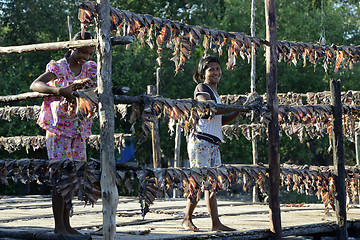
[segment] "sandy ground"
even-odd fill
[[[210,231],[210,219],[208,215],[204,200],[200,201],[198,206],[195,211],[196,217],[193,222],[199,227],[200,231],[194,232],[185,231],[181,226],[182,217],[186,203],[186,199],[158,199],[151,207],[151,211],[146,215],[145,219],[142,218],[138,199],[130,197],[120,197],[117,212],[117,232],[116,239],[146,240],[173,239],[180,237],[209,234],[220,234]],[[0,229],[15,230],[25,230],[34,232],[41,231],[52,231],[54,227],[54,222],[53,222],[50,196],[31,196],[17,197],[5,196],[0,199]],[[220,218],[223,223],[240,231],[247,231],[257,229],[269,229],[269,207],[265,204],[255,204],[236,201],[232,201],[218,200]],[[331,210],[332,216],[325,215],[324,204],[305,204],[305,206],[299,207],[282,206],[281,211],[282,227],[286,227],[335,221],[336,219],[335,213]],[[74,214],[71,220],[71,224],[81,232],[85,234],[91,234],[93,239],[102,239],[101,233],[102,219],[102,205],[101,200],[93,206],[84,206],[83,202],[78,201],[74,201]],[[347,216],[347,220],[356,219],[360,219],[360,208],[356,206],[350,206]]]

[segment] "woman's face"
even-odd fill
[[[82,65],[88,61],[91,60],[94,54],[95,48],[93,47],[85,47],[83,48],[77,48],[73,51],[71,55],[78,64]]]
[[[203,82],[210,84],[217,84],[220,80],[222,73],[220,65],[216,62],[211,62],[207,64],[208,68],[205,71],[205,81]]]

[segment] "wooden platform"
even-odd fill
[[[238,230],[237,232],[227,233],[210,232],[210,222],[204,200],[201,200],[195,211],[197,216],[193,221],[201,230],[196,232],[185,231],[181,226],[182,217],[186,202],[186,199],[164,199],[156,200],[149,213],[142,219],[140,211],[140,206],[136,198],[128,197],[120,197],[117,212],[117,239],[145,240],[156,239],[202,239],[206,237],[228,239],[256,239],[269,234],[269,212],[267,204],[255,204],[236,201],[218,200],[219,212],[223,223]],[[5,196],[0,199],[0,230],[43,232],[52,232],[54,227],[50,196],[33,196],[15,197]],[[284,236],[288,236],[286,231],[290,229],[301,229],[300,225],[309,225],[317,227],[328,226],[331,230],[331,224],[327,224],[336,220],[335,212],[331,211],[332,216],[325,216],[324,204],[307,204],[301,207],[292,207],[283,205],[281,209],[282,225],[284,229]],[[83,233],[92,235],[92,239],[102,239],[101,233],[102,217],[102,206],[100,200],[94,207],[84,206],[82,201],[74,201],[74,214],[71,220],[71,225]],[[360,206],[350,206],[347,217],[348,220],[360,219]],[[352,221],[359,225],[360,221]]]

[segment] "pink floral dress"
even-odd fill
[[[91,135],[91,131],[92,119],[87,119],[81,122],[73,115],[70,116],[67,111],[68,107],[68,103],[63,96],[52,96],[44,98],[41,108],[41,112],[37,122],[39,126],[47,131],[47,148],[49,159],[57,159],[86,160],[86,150],[85,139]],[[79,75],[75,76],[70,67],[66,59],[63,58],[57,61],[51,60],[47,65],[46,70],[56,75],[57,78],[47,83],[48,85],[56,87],[66,87],[76,80],[95,77],[97,73],[97,66],[95,62],[91,61],[86,62],[82,67],[82,71]]]

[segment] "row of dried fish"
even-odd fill
[[[175,62],[176,73],[181,70],[186,60],[190,58],[191,53],[200,42],[203,36],[202,44],[204,48],[204,56],[210,48],[215,53],[222,54],[223,48],[227,42],[228,57],[227,68],[232,70],[236,65],[236,58],[240,56],[243,59],[250,61],[251,55],[251,43],[254,43],[256,54],[259,46],[268,44],[266,40],[258,37],[251,37],[243,33],[235,32],[228,32],[216,29],[211,29],[207,27],[188,25],[182,22],[174,21],[157,17],[147,14],[139,14],[124,10],[115,9],[111,7],[111,30],[119,35],[126,35],[137,36],[140,40],[143,46],[147,44],[152,48],[157,45],[158,56],[157,61],[160,66],[161,63],[160,56],[162,49],[162,43],[165,43],[167,48],[173,49],[173,57],[171,60]],[[278,61],[282,61],[296,65],[298,59],[302,59],[305,67],[307,61],[316,65],[323,58],[323,67],[327,71],[330,64],[335,62],[335,72],[341,67],[352,69],[353,63],[360,61],[360,46],[347,46],[325,45],[321,43],[316,44],[299,42],[283,41],[277,41],[277,55]],[[96,2],[86,1],[78,4],[79,10],[78,18],[81,23],[82,32],[84,32],[86,27],[93,24],[93,21],[97,13]]]
[[[180,169],[176,168],[166,169],[146,169],[135,172],[140,181],[140,198],[143,217],[146,214],[156,197],[163,196],[170,192],[174,187],[179,189],[183,196],[193,200],[199,197],[201,191],[208,190],[212,192],[229,189],[229,186],[236,184],[241,184],[244,191],[251,190],[256,184],[264,195],[267,195],[268,183],[268,169],[264,166],[233,166],[228,165],[215,168],[202,168]],[[286,167],[281,167],[281,186],[285,186],[288,191],[295,191],[306,194],[314,194],[325,204],[325,213],[329,214],[330,207],[334,209],[334,198],[335,194],[334,189],[333,171],[327,167],[314,169],[308,167],[296,166],[288,166]],[[346,167],[346,191],[348,199],[356,204],[360,198],[358,193],[360,184],[359,177],[360,167]]]
[[[321,105],[309,106],[303,105],[305,106],[279,106],[279,116],[280,136],[283,131],[290,139],[295,133],[298,137],[300,142],[304,142],[306,136],[312,139],[320,138],[332,134],[332,114],[330,105]],[[270,119],[267,118],[268,114],[265,114],[259,123],[242,124],[226,125],[222,127],[223,133],[225,136],[231,140],[234,135],[236,139],[242,134],[246,139],[250,140],[254,137],[262,137],[267,136],[267,124]],[[360,106],[350,105],[352,106],[344,106],[344,110],[348,113],[343,115],[343,133],[347,140],[354,142],[355,140],[355,134],[360,134],[359,115]],[[253,131],[254,136],[251,135]],[[330,139],[330,146],[331,144],[331,137]]]
[[[0,137],[0,147],[7,151],[11,153],[19,150],[25,147],[27,154],[31,148],[34,151],[40,148],[46,148],[46,141],[45,136],[16,136],[14,137]],[[114,143],[115,147],[120,153],[125,145],[125,138],[131,136],[131,134],[114,134]],[[100,135],[92,135],[87,139],[87,143],[89,146],[98,150],[100,145]]]
[[[142,104],[134,104],[133,107],[130,119],[130,123],[135,124],[136,118],[141,116],[143,133],[141,138],[138,143],[145,141],[152,128],[152,123],[162,116],[164,120],[169,120],[169,127],[170,131],[173,131],[175,122],[179,122],[185,133],[186,136],[190,129],[196,125],[199,119],[204,117],[210,119],[214,117],[217,110],[216,109],[220,107],[226,108],[226,105],[218,105],[211,101],[199,101],[192,99],[185,99],[175,100],[158,96],[142,96]],[[244,112],[248,112],[251,110],[257,110],[262,107],[266,107],[261,102],[261,97],[256,93],[252,93],[247,98],[245,102],[233,103],[241,107]],[[237,100],[241,101],[244,99],[239,99]]]
[[[141,116],[143,124],[143,135],[139,142],[140,143],[146,139],[152,128],[151,124],[156,120],[162,116],[165,120],[169,120],[169,130],[173,133],[175,123],[178,122],[184,130],[186,136],[190,128],[195,126],[197,120],[206,115],[210,120],[215,114],[218,107],[225,106],[209,102],[204,102],[193,100],[176,100],[160,97],[162,96],[143,96],[143,105],[139,104],[134,104],[133,111],[129,121],[134,124],[137,117]],[[279,105],[278,109],[279,113],[278,116],[279,123],[287,135],[290,136],[295,133],[299,135],[300,139],[304,138],[303,134],[304,127],[311,138],[321,137],[325,134],[331,134],[332,127],[331,123],[332,117],[332,109],[331,105],[322,104],[324,105]],[[224,101],[232,101],[233,98],[239,101],[239,106],[247,107],[242,116],[244,118],[250,115],[250,110],[254,110],[254,114],[255,118],[247,124],[259,123],[267,126],[271,119],[271,115],[266,106],[255,92],[253,95],[230,98],[230,95],[223,98]],[[359,128],[357,122],[360,116],[360,105],[347,105],[343,104],[343,127],[345,136],[353,141],[355,134]],[[249,130],[245,123],[240,125],[245,136],[249,136]],[[231,131],[238,128],[234,126],[231,130],[227,129],[226,135],[230,135]],[[258,135],[264,132],[260,127],[256,130]],[[346,97],[350,94],[344,94],[344,101],[348,101]],[[239,118],[235,124],[239,126]],[[327,97],[323,97],[322,100],[327,99]]]
[[[140,170],[116,170],[116,180],[125,186],[129,192],[133,191],[135,178],[139,179],[139,195],[143,216],[145,216],[154,200],[167,194],[174,188],[178,188],[183,196],[193,200],[197,199],[202,191],[207,190],[214,192],[221,190],[228,190],[233,184],[240,184],[245,192],[257,185],[262,193],[267,196],[268,182],[268,168],[263,165],[224,165],[216,168],[176,168],[158,169],[144,168]],[[62,161],[53,161],[34,159],[2,159],[0,163],[0,178],[1,184],[7,184],[8,178],[25,183],[33,181],[43,184],[54,184],[67,201],[77,196],[86,203],[94,204],[100,196],[100,164],[96,161],[83,162],[66,160]],[[334,208],[334,190],[333,169],[329,167],[283,165],[280,170],[281,186],[285,186],[288,191],[295,191],[306,194],[315,194],[325,205],[328,214],[330,207]],[[360,172],[359,166],[351,167],[347,165],[345,179],[346,193],[349,200],[356,204],[359,200]]]
[[[331,104],[330,91],[326,91],[322,92],[318,92],[296,93],[292,92],[282,93],[278,93],[277,95],[280,105],[310,105],[327,104]],[[342,104],[347,105],[360,105],[360,91],[349,90],[345,92],[341,92],[341,100]],[[223,104],[233,104],[233,102],[238,101],[245,102],[248,94],[244,95],[232,94],[226,95],[220,95]],[[267,100],[267,95],[266,93],[261,96],[264,102],[268,101]],[[305,99],[306,103],[303,101]]]
[[[13,117],[15,116],[20,117],[21,120],[27,119],[28,120],[37,120],[39,116],[41,108],[40,106],[35,105],[33,106],[10,106],[0,107],[0,119],[5,120],[9,122],[11,122]],[[125,118],[127,113],[127,105],[125,104],[115,104],[114,107],[115,113],[119,115],[121,119]],[[96,112],[93,117],[98,117],[98,113]]]

